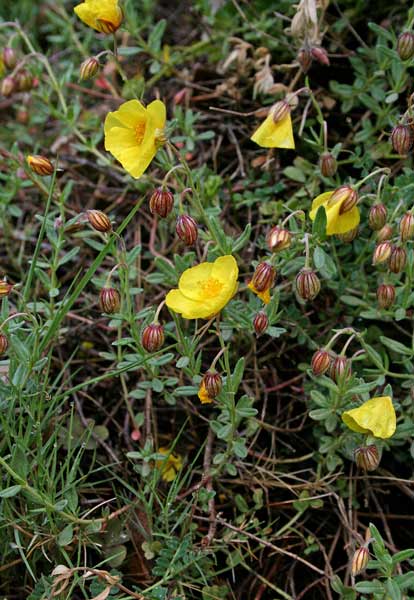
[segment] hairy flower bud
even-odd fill
[[[337,234],[337,238],[343,242],[345,243],[349,243],[351,242],[357,237],[359,229],[358,226],[354,228],[343,234]]]
[[[253,321],[253,325],[256,335],[259,336],[265,332],[269,324],[269,320],[265,312],[260,311],[262,312],[257,313],[254,318]]]
[[[330,63],[327,51],[324,48],[320,47],[312,47],[310,51],[311,52],[311,56],[321,64],[327,66],[331,65],[330,64]]]
[[[221,390],[222,386],[222,378],[218,372],[212,371],[208,371],[203,378],[203,383],[208,396],[212,399],[216,398],[219,394]]]
[[[276,226],[271,228],[267,234],[266,238],[266,242],[268,247],[270,251],[275,252],[285,249],[289,247],[291,243],[291,233],[286,229]]]
[[[117,289],[110,287],[104,287],[100,293],[99,300],[101,309],[103,313],[112,314],[118,312],[119,308],[120,308],[121,298],[119,291]]]
[[[312,63],[312,56],[310,50],[307,48],[303,47],[298,51],[297,58],[303,72],[307,73]]]
[[[272,118],[274,123],[280,122],[290,113],[291,109],[290,105],[286,100],[282,100],[275,103],[271,109]]]
[[[13,288],[13,285],[8,283],[6,279],[2,279],[1,281],[0,279],[0,299],[4,297],[8,296]]]
[[[391,239],[393,235],[393,230],[392,226],[386,223],[377,233],[377,238],[378,242],[386,241]]]
[[[270,289],[273,286],[276,274],[274,267],[267,262],[262,262],[257,265],[254,273],[252,278],[251,283],[258,292],[263,292]]]
[[[297,293],[299,297],[305,300],[313,300],[318,294],[320,290],[321,286],[320,280],[316,274],[312,269],[304,268],[297,274],[295,284]]]
[[[313,355],[311,361],[311,367],[314,375],[319,376],[324,374],[330,368],[331,362],[331,356],[326,350],[322,349],[318,349]]]
[[[148,352],[152,353],[160,350],[164,343],[165,338],[163,326],[158,323],[152,323],[145,327],[142,333],[141,342],[144,349]]]
[[[190,215],[186,214],[182,214],[177,217],[176,226],[176,232],[179,238],[188,246],[194,245],[198,237],[198,228],[197,223]]]
[[[92,78],[99,72],[100,66],[99,60],[95,57],[89,57],[83,61],[80,66],[79,72],[79,76],[80,80],[87,80]]]
[[[392,246],[391,241],[385,240],[387,241],[380,242],[376,247],[374,251],[372,264],[375,265],[382,263],[388,260],[391,254]]]
[[[4,354],[7,350],[9,345],[8,339],[5,334],[4,334],[0,332],[0,356]]]
[[[337,168],[337,162],[334,156],[329,152],[325,152],[320,156],[319,165],[321,173],[325,177],[331,177],[336,174]]]
[[[394,304],[396,295],[395,286],[388,284],[381,284],[377,289],[377,299],[379,308],[388,309]]]
[[[391,272],[398,274],[404,270],[407,260],[407,254],[405,249],[397,246],[392,246],[391,253],[388,262],[388,266]]]
[[[331,365],[329,374],[331,378],[337,383],[339,383],[350,377],[352,369],[351,363],[345,356],[339,355],[333,361]]]
[[[396,153],[400,155],[407,155],[411,148],[413,144],[413,136],[411,128],[407,125],[400,124],[394,127],[391,133],[391,140],[393,148]]]
[[[29,166],[31,170],[40,176],[48,176],[53,174],[54,170],[53,164],[51,162],[48,158],[40,155],[32,155],[34,156],[29,155],[26,159]]]
[[[109,218],[106,214],[101,211],[97,210],[87,210],[87,217],[90,225],[97,231],[104,233],[108,233],[112,231],[112,226]]]
[[[2,54],[3,62],[6,68],[11,70],[14,69],[17,63],[17,57],[16,53],[14,49],[10,47],[5,47]]]
[[[370,556],[367,548],[364,546],[357,549],[354,554],[352,561],[351,571],[353,576],[357,575],[364,571],[369,561]]]
[[[13,77],[9,76],[7,76],[2,80],[1,85],[1,94],[5,97],[10,97],[16,90],[16,81]]]
[[[377,447],[374,444],[366,446],[361,446],[356,449],[354,453],[356,465],[364,471],[372,471],[376,469],[379,465],[380,459]]]
[[[370,208],[369,215],[368,220],[369,218],[369,225],[372,230],[377,231],[383,228],[386,222],[387,214],[387,209],[385,205],[381,203],[375,204]]]
[[[411,213],[407,213],[402,216],[399,226],[400,237],[403,242],[414,238],[414,215]]]
[[[329,201],[329,207],[337,203],[337,202],[341,202],[340,214],[350,211],[357,204],[358,200],[358,194],[355,189],[348,185],[342,185],[334,191]]]
[[[152,214],[156,214],[163,218],[167,217],[171,212],[173,207],[174,201],[174,197],[172,192],[165,187],[160,187],[155,189],[151,195],[149,203],[150,210]]]
[[[397,51],[399,55],[402,60],[406,60],[411,59],[414,54],[414,33],[410,31],[405,31],[400,34],[397,41]]]
[[[25,70],[20,70],[16,75],[16,83],[18,90],[18,91],[23,92],[29,91],[32,89],[33,85],[33,78],[32,76],[29,72]]]

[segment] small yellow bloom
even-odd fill
[[[198,394],[198,398],[199,398],[202,404],[212,403],[213,399],[208,395],[204,382],[202,382],[199,388]]]
[[[375,397],[363,403],[360,407],[347,411],[342,414],[342,419],[347,426],[353,431],[360,433],[366,433],[382,439],[390,438],[395,433],[396,427],[396,416],[392,401],[388,395],[384,397]]]
[[[118,0],[86,0],[74,7],[74,11],[76,14],[85,24],[99,32],[108,34],[113,33],[120,27],[123,17],[122,11],[118,4]]]
[[[274,119],[273,113],[271,110],[268,116],[251,137],[251,140],[258,144],[259,146],[267,148],[275,148],[294,149],[295,145],[293,133],[291,117],[289,112],[280,120],[275,122]]]
[[[253,283],[250,280],[247,287],[255,294],[265,303],[263,304],[268,304],[270,301],[270,290],[269,288],[263,291],[261,291],[257,290]]]
[[[156,466],[161,472],[161,476],[164,481],[169,482],[174,480],[179,470],[182,468],[183,464],[182,457],[179,455],[172,452],[169,448],[165,447],[160,447],[157,454],[162,454],[166,458],[156,461]]]
[[[237,290],[238,266],[233,256],[227,255],[218,258],[213,262],[205,262],[186,270],[181,276],[178,283],[178,289],[171,290],[166,297],[166,304],[171,310],[182,315],[185,319],[209,318],[220,312],[232,298]]]
[[[346,199],[345,197],[330,205],[329,201],[334,192],[335,191],[330,191],[321,194],[314,199],[312,203],[312,208],[309,215],[311,220],[315,220],[318,208],[322,206],[325,208],[327,220],[326,235],[345,234],[358,226],[360,221],[360,215],[358,207],[354,206],[351,210],[344,212],[340,215],[341,206]]]
[[[135,178],[139,178],[147,168],[153,159],[159,147],[166,121],[166,109],[163,101],[157,100],[150,103],[146,108],[137,100],[131,100],[122,104],[118,110],[107,114],[104,127],[105,135],[105,147],[122,165],[125,170]]]
[[[4,297],[8,296],[13,288],[13,285],[8,283],[6,279],[2,279],[4,280],[0,280],[0,299]]]

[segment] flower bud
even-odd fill
[[[303,72],[307,73],[312,63],[312,56],[310,50],[307,48],[303,47],[298,51],[297,58]]]
[[[391,254],[392,245],[390,241],[386,240],[387,241],[380,242],[376,247],[374,251],[372,264],[375,265],[382,263],[388,260]]]
[[[258,264],[256,268],[252,278],[251,283],[258,292],[263,292],[270,289],[273,286],[276,274],[274,267],[267,262],[263,262]]]
[[[32,89],[33,85],[33,78],[31,74],[27,71],[25,70],[20,70],[16,75],[16,83],[18,91],[23,92],[29,91]]]
[[[164,187],[158,187],[152,194],[150,198],[149,204],[150,210],[152,214],[156,214],[163,218],[167,217],[171,212],[173,207],[174,201],[174,197],[171,191]]]
[[[350,211],[357,204],[358,200],[358,194],[355,189],[348,185],[342,185],[334,191],[329,201],[329,207],[341,201],[340,214]]]
[[[120,307],[121,299],[119,291],[117,289],[109,287],[105,287],[101,290],[99,300],[101,309],[103,313],[112,314],[118,312]]]
[[[391,254],[389,258],[388,265],[390,271],[397,274],[403,271],[405,267],[407,260],[407,254],[405,249],[397,246],[393,246],[391,250]]]
[[[320,156],[319,165],[321,173],[325,177],[331,177],[336,174],[337,168],[337,162],[334,156],[330,152],[325,152]]]
[[[357,549],[353,556],[352,563],[351,572],[353,576],[357,575],[364,571],[369,561],[370,556],[367,548],[363,546]]]
[[[400,237],[403,242],[414,238],[414,215],[411,213],[407,213],[402,216],[399,226]]]
[[[377,447],[373,444],[371,445],[358,447],[354,453],[356,465],[364,471],[372,471],[376,469],[379,465],[380,459]]]
[[[13,288],[13,285],[8,283],[7,283],[6,279],[2,279],[4,280],[0,280],[0,299],[4,297],[8,296]]]
[[[176,232],[179,238],[188,246],[194,245],[198,237],[198,228],[197,223],[190,215],[186,214],[182,214],[177,217],[176,226]]]
[[[4,334],[0,332],[0,356],[4,354],[7,350],[9,345],[8,339],[5,334]]]
[[[330,64],[330,63],[327,51],[324,48],[320,47],[312,47],[310,53],[311,51],[311,56],[321,64],[327,66],[331,65]]]
[[[350,377],[352,369],[351,363],[345,356],[339,355],[333,361],[331,365],[329,375],[336,383],[340,383],[346,379]]]
[[[92,78],[99,72],[100,66],[99,60],[95,57],[89,57],[81,63],[79,72],[79,76],[80,80],[87,80]]]
[[[90,225],[97,231],[104,233],[108,233],[112,231],[112,226],[109,218],[106,214],[101,211],[97,210],[87,210],[86,214]]]
[[[343,234],[337,234],[337,238],[343,242],[345,243],[349,243],[351,242],[357,237],[359,229],[358,226],[354,228]]]
[[[305,300],[313,300],[318,294],[320,290],[321,286],[320,280],[314,271],[308,268],[304,268],[297,274],[295,284],[297,293],[299,297]]]
[[[265,332],[269,324],[269,320],[265,312],[260,311],[262,312],[257,313],[254,318],[253,321],[253,325],[256,335],[259,336]]]
[[[275,103],[271,109],[272,118],[274,123],[277,123],[281,121],[290,113],[291,109],[289,104],[286,100],[282,100]]]
[[[10,97],[16,90],[16,81],[13,77],[9,76],[7,76],[2,80],[1,85],[1,94],[5,97]]]
[[[414,34],[410,31],[405,31],[400,34],[397,41],[397,51],[399,55],[402,60],[407,60],[411,58],[414,54]]]
[[[377,231],[383,228],[386,222],[387,214],[387,209],[385,205],[381,203],[382,204],[375,204],[371,206],[369,213],[369,225],[372,230]]]
[[[393,230],[392,226],[386,223],[377,233],[377,238],[378,242],[380,242],[391,239],[393,235]]]
[[[54,170],[53,164],[51,162],[48,158],[40,155],[29,155],[26,159],[29,166],[31,170],[40,176],[48,176],[53,174]]]
[[[158,351],[163,346],[165,338],[163,326],[158,323],[152,323],[145,327],[142,333],[141,342],[144,349],[148,352],[152,353]]]
[[[388,309],[394,304],[396,295],[395,286],[387,284],[381,284],[377,289],[377,299],[379,308]]]
[[[291,243],[291,233],[286,229],[276,226],[271,228],[267,234],[266,238],[266,242],[270,251],[275,252],[285,249],[289,247]]]
[[[18,123],[25,125],[29,122],[29,115],[30,117],[28,110],[25,108],[19,108],[17,111],[16,115],[16,119]]]
[[[391,140],[393,148],[396,153],[400,155],[407,155],[413,144],[413,136],[411,128],[407,125],[398,125],[393,128],[391,135]]]
[[[17,63],[17,57],[16,53],[14,49],[10,47],[5,47],[2,54],[3,62],[6,68],[11,70],[14,69]]]
[[[222,385],[222,378],[218,372],[212,371],[208,371],[203,378],[203,382],[204,386],[209,398],[213,399],[217,397],[221,391]]]
[[[324,374],[330,368],[331,362],[331,356],[326,350],[322,349],[318,349],[312,357],[311,362],[311,367],[314,375],[319,376]]]

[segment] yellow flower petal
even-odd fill
[[[169,448],[165,447],[160,447],[157,453],[165,455],[165,458],[156,462],[156,467],[161,470],[161,474],[163,481],[170,482],[174,480],[179,470],[182,468],[183,464],[182,457],[179,455],[172,452]]]
[[[112,33],[118,29],[122,22],[123,14],[121,9],[118,4],[118,0],[86,0],[74,7],[75,14],[86,24],[97,31],[105,33]]]
[[[202,404],[211,403],[213,402],[213,400],[208,394],[205,387],[204,383],[202,383],[198,391],[198,397],[200,400]]]
[[[360,433],[366,433],[382,439],[390,438],[395,433],[396,427],[396,416],[392,401],[388,395],[384,397],[375,397],[363,403],[360,407],[347,411],[342,414],[342,420],[351,430]]]
[[[273,115],[269,114],[265,120],[254,133],[251,137],[251,140],[258,144],[260,147],[294,149],[295,147],[291,118],[290,113],[288,113],[283,119],[275,123],[273,119]]]
[[[255,294],[267,305],[270,301],[270,289],[267,289],[261,292],[256,289],[252,282],[249,282],[247,287]]]
[[[327,221],[326,235],[342,234],[346,233],[358,226],[360,221],[360,215],[358,207],[354,206],[350,211],[347,211],[342,214],[340,212],[342,201],[337,202],[331,206],[329,206],[329,201],[334,192],[332,190],[321,194],[313,200],[311,210],[309,214],[311,220],[314,221],[319,207],[322,206],[325,208]]]

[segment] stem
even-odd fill
[[[310,267],[310,257],[309,238],[309,234],[307,233],[305,233],[304,241],[305,247],[305,269],[309,269]]]
[[[385,167],[385,168],[376,169],[376,170],[369,174],[356,184],[353,186],[355,190],[359,189],[365,182],[379,173],[387,173],[389,177],[391,171],[389,168]]]
[[[185,170],[184,166],[182,164],[178,164],[178,165],[173,166],[166,174],[163,179],[162,184],[162,188],[166,187],[169,176],[175,171],[179,169]]]
[[[165,300],[159,304],[159,305],[156,311],[153,322],[154,324],[158,324],[159,323],[159,319],[158,318],[160,313],[162,309],[165,304]]]
[[[355,337],[355,334],[352,334],[347,341],[344,346],[340,354],[341,356],[345,356],[346,352],[347,349],[352,341]]]
[[[298,214],[304,215],[305,214],[303,210],[296,210],[293,212],[284,219],[281,224],[281,227],[284,227],[287,222],[293,217]]]
[[[223,347],[216,356],[213,361],[211,365],[210,370],[213,371],[215,370],[215,366],[218,360],[223,353],[228,349],[227,347]]]
[[[340,336],[344,334],[346,334],[355,335],[355,331],[351,328],[345,328],[336,332],[334,335],[325,347],[325,350],[330,350],[332,347],[336,339]]]

